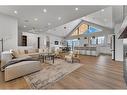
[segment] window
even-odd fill
[[[93,38],[95,39],[91,39],[91,45],[96,45],[97,43],[97,38]]]
[[[99,37],[98,38],[98,44],[100,45],[104,45],[105,37],[103,36]]]
[[[82,24],[79,28],[79,35],[81,35],[82,34],[88,30],[88,25],[86,24]]]
[[[89,34],[102,31],[101,29],[96,28],[92,26],[90,26],[88,25],[84,23],[82,24],[78,27],[77,28],[74,32],[73,30],[73,33],[70,35],[73,36],[85,34]]]
[[[102,31],[102,30],[91,26],[90,25],[88,29],[86,33],[85,31],[85,34],[89,34]]]
[[[73,48],[79,45],[79,40],[77,39],[73,39],[71,40],[67,40],[68,44],[68,47],[71,47],[71,50],[75,49]]]
[[[72,36],[75,36],[79,34],[78,31],[78,29],[76,29],[72,34]]]
[[[106,37],[103,36],[99,37],[91,38],[91,45],[96,45],[96,44],[100,45],[104,45],[105,38]]]
[[[87,24],[83,24],[79,26],[71,35],[72,36],[80,35],[84,34],[84,31],[85,33],[88,29],[88,25]]]

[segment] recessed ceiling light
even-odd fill
[[[61,20],[61,17],[58,17],[58,20]]]
[[[48,23],[48,25],[51,25],[51,23]]]
[[[18,14],[18,11],[15,10],[14,13],[17,14]]]
[[[74,9],[77,11],[80,9],[76,8]]]
[[[28,27],[24,25],[24,29],[26,27]]]
[[[103,9],[100,11],[104,12],[106,10]]]
[[[37,19],[39,18],[34,18],[35,21],[39,20]]]
[[[43,12],[46,13],[47,11],[47,9],[43,9]]]

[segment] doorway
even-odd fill
[[[40,37],[38,37],[38,46],[37,46],[39,50],[40,46]]]

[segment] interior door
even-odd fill
[[[37,46],[39,50],[40,46],[40,37],[38,37],[38,46]]]

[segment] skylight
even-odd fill
[[[83,33],[85,34],[89,34],[102,31],[103,30],[90,26],[89,27],[86,32]]]
[[[92,26],[90,26],[84,23],[85,24],[80,25],[75,31],[72,31],[74,32],[70,35],[73,36],[85,34],[89,34],[102,31],[101,29],[96,28]]]

